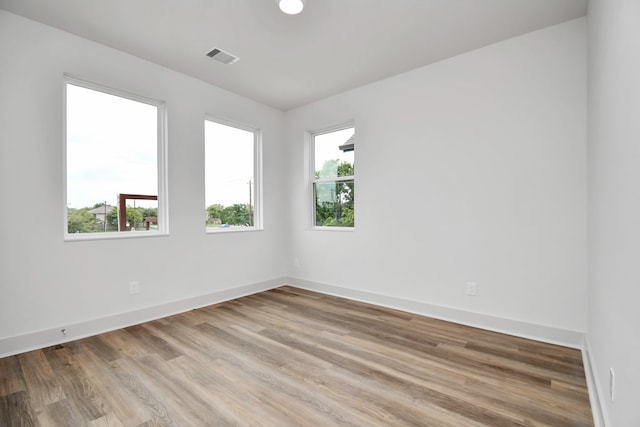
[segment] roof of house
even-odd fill
[[[88,213],[96,215],[99,214],[104,214],[106,211],[107,213],[109,212],[115,207],[107,204],[106,207],[104,205],[95,208],[88,211]]]

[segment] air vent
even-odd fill
[[[239,58],[229,53],[217,48],[215,48],[206,54],[208,56],[221,63],[226,64],[231,64],[239,60]]]

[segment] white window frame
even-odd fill
[[[167,116],[165,102],[84,80],[65,73],[63,80],[63,217],[64,241],[104,240],[153,237],[169,235],[168,189],[167,176]],[[68,233],[67,184],[67,85],[72,85],[135,101],[157,107],[157,155],[156,159],[157,165],[158,195],[158,230],[139,232],[125,232],[121,231],[110,233]]]
[[[354,175],[341,177],[323,178],[315,179],[315,137],[321,135],[330,133],[350,128],[356,129],[354,120],[338,125],[319,129],[308,132],[309,144],[309,178],[310,182],[309,187],[311,215],[310,216],[310,228],[313,230],[327,231],[350,232],[355,231],[355,224],[353,227],[343,226],[320,226],[316,225],[316,206],[314,184],[326,182],[334,182],[354,180],[354,191],[356,186],[355,171],[355,164],[354,167]],[[354,202],[354,216],[355,214],[355,200]],[[354,154],[354,164],[355,162],[355,152]]]
[[[262,152],[262,132],[259,128],[236,121],[208,114],[206,114],[204,120],[250,132],[254,134],[253,143],[253,177],[254,181],[253,186],[253,226],[247,227],[234,227],[209,229],[205,228],[206,234],[213,234],[242,232],[261,231],[264,229],[263,224],[263,207],[262,166],[263,155]],[[204,164],[204,175],[206,179],[206,164]],[[206,140],[203,136],[204,143],[206,144]],[[205,210],[206,208],[206,197],[205,199]],[[203,121],[203,130],[205,124]]]

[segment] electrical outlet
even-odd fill
[[[466,285],[466,291],[467,295],[472,296],[476,296],[477,294],[477,284],[474,282],[467,282]]]
[[[613,368],[610,368],[610,394],[610,399],[613,403],[614,400],[615,394],[615,374]]]
[[[131,281],[129,284],[129,294],[132,295],[139,294],[140,290],[140,285],[139,281]]]

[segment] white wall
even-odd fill
[[[294,110],[285,114],[132,56],[25,19],[0,10],[0,198],[0,346],[12,338],[144,310],[159,315],[173,303],[258,283],[275,283],[283,276],[409,301],[572,331],[586,330],[586,66],[585,19],[573,21],[490,46]],[[62,232],[62,73],[167,102],[169,120],[170,237],[102,241],[64,242]],[[264,231],[207,236],[202,229],[203,185],[203,119],[205,112],[260,127],[264,134]],[[320,232],[311,230],[304,132],[353,120],[358,128],[356,232]],[[467,297],[464,292],[466,281],[478,282],[478,297]],[[141,281],[141,295],[128,296],[128,282]]]
[[[292,232],[289,258],[293,278],[356,290],[575,331],[586,331],[586,20],[582,18],[506,41],[287,112],[284,120],[290,167],[289,184]],[[352,119],[356,122],[356,232],[319,232],[310,229],[310,200],[304,132],[341,123]],[[478,297],[465,296],[465,282],[477,281]]]
[[[640,311],[637,306],[640,295],[640,196],[640,3],[636,0],[591,0],[589,8],[589,216],[589,320],[588,339],[603,404],[612,427],[640,426],[640,369],[638,365],[640,358]],[[615,372],[616,384],[615,402],[609,396],[609,370],[612,366]]]
[[[0,10],[0,343],[6,338],[133,311],[281,277],[286,274],[284,230],[285,224],[281,218],[283,169],[281,137],[283,113],[140,59]],[[166,102],[168,114],[170,237],[101,241],[63,242],[63,172],[62,168],[63,130],[63,73],[68,73],[90,81]],[[206,112],[261,128],[264,141],[264,231],[207,236],[204,231],[204,173],[203,120]],[[141,281],[141,294],[129,297],[128,284],[132,279]]]

